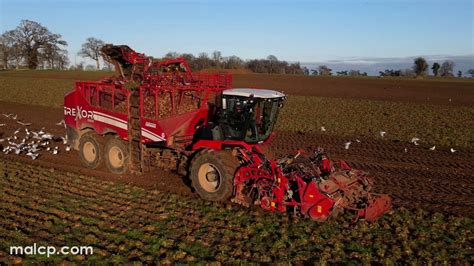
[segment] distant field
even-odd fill
[[[253,75],[234,75],[234,87],[252,87],[281,90],[290,95],[294,95],[359,99],[392,101],[401,102],[408,102],[428,104],[439,104],[455,106],[474,106],[474,79],[442,78],[426,78],[422,80],[412,78],[386,77],[388,78],[365,77],[317,77],[311,76],[289,75],[251,74]]]
[[[79,80],[96,80],[100,79],[104,77],[115,75],[115,72],[97,71],[66,71],[44,70],[20,70],[18,71],[0,71],[0,77],[19,78],[28,78],[51,79]]]
[[[468,79],[426,80],[358,78],[317,77],[247,74],[249,75],[235,75],[234,81],[235,87],[255,87],[281,89],[289,93],[288,101],[283,109],[277,126],[277,130],[309,132],[320,132],[320,126],[327,128],[327,134],[350,137],[365,136],[378,138],[379,131],[387,131],[385,139],[407,141],[414,137],[421,138],[421,143],[436,145],[470,147],[474,147],[474,81]],[[62,107],[64,94],[72,89],[74,80],[87,79],[93,80],[112,75],[112,72],[52,71],[9,71],[0,73],[0,101],[56,107]],[[397,93],[393,93],[396,86],[401,86]]]
[[[325,126],[326,134],[351,137],[352,141],[359,137],[381,138],[379,131],[385,131],[385,139],[405,141],[410,141],[414,136],[421,139],[420,143],[431,145],[437,144],[445,146],[451,146],[474,147],[474,107],[461,107],[441,106],[421,104],[389,102],[385,101],[355,100],[319,97],[289,96],[286,106],[282,110],[277,126],[277,130],[309,132],[321,132],[321,126]]]

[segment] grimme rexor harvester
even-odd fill
[[[121,75],[96,82],[88,81],[76,81],[74,90],[65,96],[64,109],[68,138],[75,149],[79,150],[80,159],[85,167],[96,168],[104,161],[110,171],[117,174],[138,173],[156,167],[186,171],[196,192],[204,199],[214,201],[231,201],[248,206],[255,203],[268,211],[286,212],[290,210],[316,220],[323,220],[342,211],[353,213],[356,219],[363,218],[371,222],[391,208],[390,196],[371,193],[372,181],[364,172],[352,169],[344,162],[331,162],[321,149],[311,152],[299,151],[294,155],[277,160],[269,160],[262,149],[272,138],[272,133],[279,111],[286,98],[284,94],[275,91],[243,88],[232,88],[232,77],[228,74],[194,74],[185,60],[181,58],[164,61],[156,61],[125,46],[107,45],[102,48],[103,57],[114,65]]]

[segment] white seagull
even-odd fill
[[[456,150],[452,148],[450,149],[451,153],[457,152],[456,151]]]
[[[65,127],[63,128],[66,128],[66,125],[64,120],[59,121],[61,122],[56,123],[56,125],[61,126],[61,125]]]
[[[414,144],[414,145],[418,145],[418,143],[417,143],[420,139],[416,137],[412,138],[410,142]]]
[[[8,118],[16,120],[17,118],[17,114],[11,113],[9,114],[1,114],[4,116]]]
[[[30,152],[25,155],[32,157],[30,158],[33,160],[35,160],[39,155],[39,153],[36,153]]]
[[[379,133],[382,138],[383,138],[386,133],[385,131],[380,131]]]
[[[63,143],[63,145],[66,145],[68,141],[67,136],[65,137],[59,137],[59,139],[61,139]]]
[[[51,140],[53,137],[53,135],[47,133],[45,134],[44,134],[40,137],[43,139]]]
[[[325,132],[326,130],[324,126],[321,126],[321,131]]]
[[[15,121],[19,124],[25,126],[29,126],[33,123],[20,122],[22,121]]]
[[[348,150],[352,142],[348,141],[350,142],[346,142],[345,145],[345,149]]]
[[[436,148],[436,146],[434,146],[429,149],[432,151],[434,151]]]

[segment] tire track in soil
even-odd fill
[[[436,151],[431,151],[425,146],[415,146],[410,143],[394,142],[364,137],[337,137],[324,134],[311,133],[303,134],[295,132],[277,132],[277,136],[269,146],[278,157],[292,152],[299,148],[323,146],[332,159],[344,159],[356,168],[367,171],[374,177],[376,189],[381,192],[391,194],[395,199],[395,205],[410,208],[422,208],[432,211],[439,211],[466,216],[474,217],[474,210],[471,197],[474,193],[474,157],[472,149],[460,149],[455,153],[450,153],[448,147],[437,147]],[[33,161],[24,156],[0,154],[0,160],[5,160],[9,162],[21,162],[44,167],[56,169],[102,180],[134,185],[149,190],[155,189],[198,198],[187,184],[186,178],[171,172],[156,170],[139,176],[125,175],[118,176],[107,172],[103,165],[97,170],[86,169],[80,165],[77,152],[73,151],[68,153],[63,151],[57,156],[46,153],[38,159]],[[5,103],[0,108],[0,112],[15,112],[20,118],[28,117],[28,121],[33,121],[31,128],[35,128],[35,121],[41,121],[41,126],[36,126],[36,130],[45,125],[47,131],[56,135],[64,135],[64,129],[55,125],[62,117],[62,109],[51,108]],[[0,115],[0,123],[8,123],[6,127],[0,128],[0,135],[7,135],[17,129],[19,125],[13,124]],[[344,142],[352,141],[349,151],[344,149]],[[360,144],[356,142],[356,138],[361,140]],[[408,152],[403,152],[406,147]]]

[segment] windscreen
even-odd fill
[[[227,139],[242,140],[248,143],[255,143],[266,140],[270,135],[277,118],[278,112],[282,102],[281,98],[266,99],[238,97],[232,96],[234,97],[225,97],[223,100],[223,115],[221,121],[221,128],[223,129]]]

